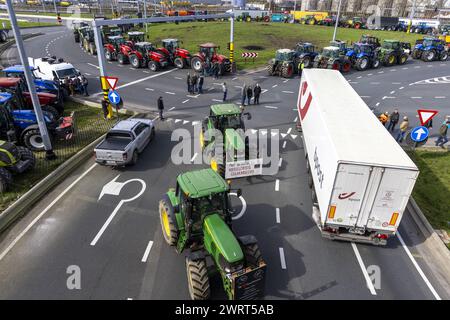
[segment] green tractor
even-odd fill
[[[245,127],[243,115],[247,115],[247,120],[251,119],[250,113],[243,113],[240,107],[233,104],[218,104],[210,106],[210,115],[204,119],[202,123],[202,128],[200,134],[200,144],[202,151],[206,149],[210,160],[210,165],[213,170],[217,172],[223,177],[225,177],[226,162],[246,160],[253,160],[258,158],[258,151],[257,145],[250,144],[248,138],[240,134],[245,132]],[[222,140],[215,138],[215,129],[221,133]]]
[[[405,64],[408,58],[407,48],[411,45],[408,43],[401,42],[397,40],[384,40],[381,47],[377,49],[380,62],[385,66],[391,66],[395,64],[401,65]]]
[[[337,70],[343,72],[341,73],[346,73],[350,71],[352,64],[348,57],[347,57],[345,53],[343,54],[340,47],[335,46],[329,46],[323,48],[322,52],[315,57],[313,65],[313,68],[320,68]]]
[[[80,41],[80,32],[82,28],[88,27],[88,23],[80,21],[81,22],[77,21],[73,22],[73,29],[74,41],[77,43],[81,42]]]
[[[80,44],[84,51],[89,53],[93,55],[95,55],[97,52],[95,44],[94,33],[93,29],[90,27],[82,27],[84,28],[80,28]]]
[[[159,215],[163,236],[167,244],[176,248],[177,253],[181,254],[186,248],[190,251],[185,259],[189,293],[192,300],[207,300],[210,296],[210,271],[216,271],[220,274],[224,289],[229,299],[233,300],[248,299],[260,299],[264,294],[266,266],[259,249],[256,238],[250,235],[238,237],[234,234],[231,227],[233,210],[231,206],[229,185],[219,174],[208,168],[196,171],[192,171],[181,174],[177,177],[176,188],[170,188],[159,203]],[[237,197],[241,196],[241,190],[236,190]],[[209,259],[213,263],[206,263]]]
[[[271,76],[280,76],[285,78],[289,78],[293,76],[297,72],[297,68],[298,64],[296,60],[296,51],[289,49],[280,49],[276,51],[275,59],[269,60],[267,67],[268,74]]]
[[[13,180],[13,174],[20,173],[33,169],[35,165],[36,161],[34,154],[28,149],[24,147],[18,146],[12,143],[6,141],[0,140],[0,194],[6,191],[11,184]]]

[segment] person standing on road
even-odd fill
[[[260,83],[257,83],[253,91],[254,95],[254,104],[258,104],[259,106],[259,99],[261,92],[261,88],[259,84]]]
[[[241,91],[241,105],[244,106],[245,104],[246,97],[247,91],[247,87],[245,83],[244,83],[242,88]]]
[[[192,94],[191,80],[191,76],[190,73],[187,73],[187,89],[190,94]]]
[[[81,79],[80,80],[83,94],[85,95],[83,96],[89,96],[88,89],[87,91],[88,82],[87,78],[83,75],[81,75]]]
[[[449,140],[447,136],[448,130],[448,129],[450,126],[450,119],[448,116],[445,121],[442,124],[439,130],[439,136],[437,140],[435,141],[435,145],[440,147],[443,148],[444,148],[444,144],[446,144]]]
[[[198,78],[196,73],[194,73],[191,78],[191,80],[192,90],[194,94],[197,93],[198,89],[197,91],[197,80]]]
[[[223,98],[223,102],[225,102],[227,97],[227,87],[225,82],[222,83]]]
[[[164,120],[163,113],[164,107],[163,98],[160,96],[157,101],[157,104],[159,112],[159,116],[161,120]]]
[[[400,143],[404,141],[403,140],[408,129],[409,125],[408,117],[406,115],[403,119],[402,123],[400,125],[400,130],[397,136],[396,141]]]
[[[250,106],[253,93],[253,90],[251,86],[249,85],[247,88],[247,93],[248,105]]]
[[[389,124],[387,128],[388,131],[393,132],[394,132],[396,126],[399,121],[399,114],[398,109],[394,109],[393,113],[391,115],[389,120]]]
[[[298,66],[298,73],[300,78],[302,75],[303,70],[304,68],[304,64],[302,60],[301,60]]]
[[[74,96],[75,92],[74,80],[69,78],[68,79],[68,84],[71,97],[72,96]]]
[[[198,92],[199,94],[203,94],[203,90],[204,76],[202,75],[200,75],[198,81]]]
[[[386,124],[389,118],[388,112],[386,110],[386,112],[380,115],[379,118],[380,122],[384,125],[382,126],[386,126]]]
[[[218,62],[216,61],[214,64],[214,79],[218,79],[219,77],[219,69],[220,67]]]

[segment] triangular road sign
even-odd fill
[[[418,109],[420,110],[417,110],[422,127],[423,126],[430,120],[439,112],[435,110]]]
[[[105,77],[105,79],[107,82],[109,86],[112,90],[115,90],[116,84],[117,86],[118,78],[116,77]]]

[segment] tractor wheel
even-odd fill
[[[180,57],[176,57],[174,60],[174,64],[178,69],[182,69],[185,67],[185,63],[186,64],[184,59]]]
[[[124,54],[120,53],[117,55],[117,59],[119,63],[119,64],[123,65],[127,63],[128,61],[127,57]]]
[[[341,68],[341,64],[337,61],[335,62],[331,63],[333,64],[328,64],[328,69],[338,70],[338,72]]]
[[[210,286],[208,273],[207,266],[205,259],[193,260],[186,256],[186,270],[187,274],[188,282],[189,293],[192,300],[205,300],[209,299],[210,295]]]
[[[32,151],[27,148],[21,146],[17,146],[21,160],[25,161],[30,160],[29,162],[29,166],[24,170],[30,170],[34,168],[36,163],[36,159]]]
[[[13,178],[12,175],[7,169],[0,167],[0,194],[6,191],[8,187],[12,182]]]
[[[267,70],[267,72],[269,76],[273,76],[274,74],[274,65],[270,63],[269,63],[266,68]]]
[[[247,16],[245,20],[247,21],[245,22],[251,22],[252,20],[250,16]]]
[[[422,55],[422,52],[419,50],[415,49],[412,51],[412,55],[413,59],[420,59]]]
[[[442,51],[441,55],[440,56],[440,60],[443,61],[447,61],[448,57],[448,52],[446,51]]]
[[[177,245],[178,237],[178,233],[175,225],[176,221],[173,221],[172,217],[174,216],[174,212],[172,212],[172,208],[163,198],[159,203],[159,212],[160,220],[163,236],[168,245],[173,246]]]
[[[381,64],[379,59],[378,58],[374,60],[373,60],[372,64],[372,68],[376,69],[380,67],[380,63]]]
[[[434,50],[430,50],[426,52],[425,51],[423,55],[422,54],[422,59],[426,62],[430,62],[434,60],[436,56],[436,52]]]
[[[158,71],[159,67],[158,63],[152,60],[148,62],[148,67],[151,71],[155,72]]]
[[[247,265],[248,266],[255,267],[259,267],[260,263],[263,262],[262,254],[261,253],[259,247],[257,243],[246,245],[242,247],[243,251]]]
[[[319,62],[318,61],[314,61],[313,64],[312,68],[313,67],[314,68],[318,68],[319,66]]]
[[[194,71],[198,72],[202,72],[203,70],[203,62],[201,58],[196,56],[192,58],[191,62],[191,66]]]
[[[133,54],[134,55],[130,55],[130,62],[133,68],[139,68],[141,67],[141,63],[137,56]]]
[[[105,57],[107,61],[112,61],[113,59],[112,54],[109,50],[105,49],[104,48]]]
[[[290,63],[286,65],[283,65],[281,68],[281,76],[284,78],[290,78],[292,77],[294,72],[294,68],[292,64]]]
[[[351,68],[351,63],[349,62],[344,62],[342,65],[341,71],[344,73],[346,73],[350,72]]]
[[[44,151],[44,145],[42,137],[40,133],[39,129],[31,129],[27,131],[26,131],[23,136],[23,142],[25,146],[29,149],[33,151]]]
[[[392,53],[390,54],[385,57],[384,64],[386,66],[390,66],[394,65],[395,61],[396,63],[396,58],[394,54]]]
[[[45,111],[50,112],[48,113],[52,114],[55,119],[59,119],[59,118],[61,115],[53,106],[45,105],[46,106],[42,106],[42,110]]]
[[[357,59],[356,64],[355,63],[357,70],[362,71],[368,69],[369,65],[369,58],[367,57],[364,57]]]
[[[398,59],[398,64],[401,65],[405,64],[408,58],[408,55],[404,53],[400,55]]]
[[[302,63],[303,61],[304,68],[310,68],[312,63],[311,58],[310,56],[306,56],[304,57]]]

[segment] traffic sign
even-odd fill
[[[418,126],[413,129],[410,134],[411,138],[414,142],[421,142],[427,139],[429,134],[429,130],[426,127],[422,126]]]
[[[111,103],[115,105],[119,104],[120,100],[121,100],[120,96],[117,91],[111,90],[110,91],[108,94],[108,98]]]
[[[114,77],[104,76],[106,77],[102,77],[104,78],[111,89],[111,90],[115,90],[116,84],[117,86],[118,78],[119,77]]]
[[[430,120],[439,112],[435,110],[418,109],[420,110],[417,110],[422,127],[423,126]]]

